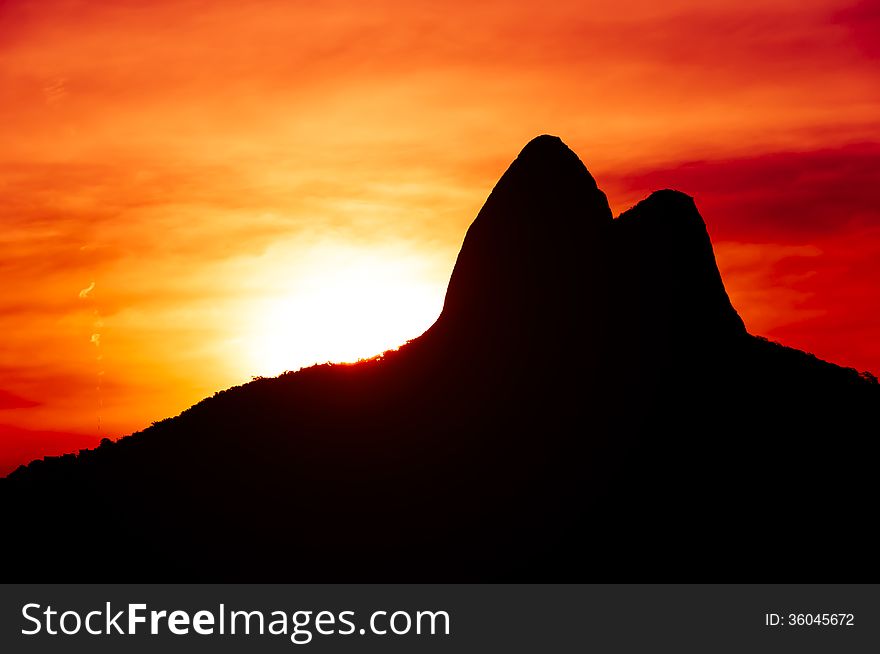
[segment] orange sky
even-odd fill
[[[750,8],[735,0],[488,2],[349,1],[283,2],[0,0],[0,260],[4,292],[0,298],[0,475],[34,456],[67,451],[144,427],[223,387],[317,361],[365,357],[417,335],[435,319],[462,236],[497,178],[528,139],[544,131],[560,135],[584,160],[619,212],[655,188],[670,186],[694,194],[709,226],[729,292],[750,330],[847,365],[880,373],[880,65],[880,3],[876,0],[767,0]]]

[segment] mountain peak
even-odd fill
[[[675,336],[689,338],[713,338],[719,335],[740,335],[746,333],[743,322],[731,303],[720,274],[706,225],[692,197],[679,191],[664,189],[653,193],[614,220],[616,244],[615,264],[621,292],[637,311],[638,315],[628,317],[629,321],[650,322],[655,325],[654,333],[669,339]]]
[[[606,197],[577,155],[557,136],[541,135],[529,142],[499,180],[468,231],[450,280],[440,324],[473,333],[516,327],[524,338],[535,337],[553,324],[571,325],[589,303],[595,263],[601,258],[602,234],[612,224],[612,215]]]
[[[692,229],[706,230],[705,222],[698,211],[693,197],[683,192],[672,189],[661,189],[653,192],[645,199],[638,203],[646,215],[655,220],[662,220],[665,228]]]
[[[573,194],[600,195],[598,211],[601,220],[612,219],[610,208],[606,213],[607,202],[587,168],[575,152],[568,147],[559,136],[545,134],[536,137],[527,143],[496,186],[496,190],[504,187],[505,183],[521,185],[523,191],[535,196],[542,203],[552,201],[556,198],[568,200]]]
[[[548,134],[544,134],[536,137],[527,143],[516,158],[521,161],[547,161],[555,159],[574,161],[581,163],[576,154],[564,143],[560,137]]]

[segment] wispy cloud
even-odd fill
[[[88,286],[79,291],[78,296],[81,299],[85,299],[89,298],[90,293],[94,290],[95,286],[95,282],[91,281]]]

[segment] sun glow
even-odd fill
[[[440,313],[443,289],[427,279],[416,261],[404,257],[394,258],[342,248],[329,252],[323,251],[318,261],[308,266],[308,275],[294,279],[295,286],[258,302],[254,310],[254,323],[246,350],[247,364],[253,375],[275,375],[315,363],[331,362],[352,362],[397,347],[425,331]]]

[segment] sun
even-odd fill
[[[255,319],[246,346],[247,365],[253,376],[272,376],[315,363],[357,361],[396,347],[424,332],[438,316],[442,302],[442,289],[425,275],[417,261],[410,258],[366,251],[361,252],[343,248],[328,256],[318,257],[298,273],[290,288],[281,290],[278,294],[260,300],[253,314]]]

